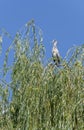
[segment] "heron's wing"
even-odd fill
[[[57,58],[58,63],[60,63],[60,56],[58,55],[56,55],[56,60]]]

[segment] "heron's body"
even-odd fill
[[[53,40],[53,44],[52,53],[53,60],[56,65],[59,66],[60,62],[60,57],[59,52],[57,48],[57,41],[55,40]]]

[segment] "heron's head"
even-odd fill
[[[58,42],[56,41],[58,40],[53,40],[52,42],[54,46],[56,46]]]

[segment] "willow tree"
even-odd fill
[[[28,22],[21,30],[17,32],[13,41],[9,48],[7,49],[3,68],[4,72],[3,73],[6,78],[7,73],[10,71],[10,76],[11,76],[9,85],[8,83],[6,83],[3,79],[3,83],[0,82],[2,91],[0,100],[5,101],[0,103],[6,106],[3,114],[3,110],[0,118],[1,120],[1,130],[5,130],[3,129],[10,130],[44,130],[83,130],[84,126],[84,45],[78,47],[74,47],[70,49],[67,54],[65,59],[61,60],[61,63],[59,67],[57,67],[53,64],[52,59],[51,59],[49,63],[45,66],[44,65],[45,60],[43,59],[45,55],[45,49],[43,45],[43,41],[42,32],[35,24],[33,20],[29,22]],[[10,57],[9,53],[12,48],[13,57],[13,61],[11,66],[9,65],[8,67],[8,60]],[[11,97],[8,95],[11,93]],[[9,103],[9,99],[11,98],[10,102]],[[4,94],[5,96],[2,95]]]

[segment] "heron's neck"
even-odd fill
[[[54,43],[53,47],[57,48],[57,45],[55,44]]]

